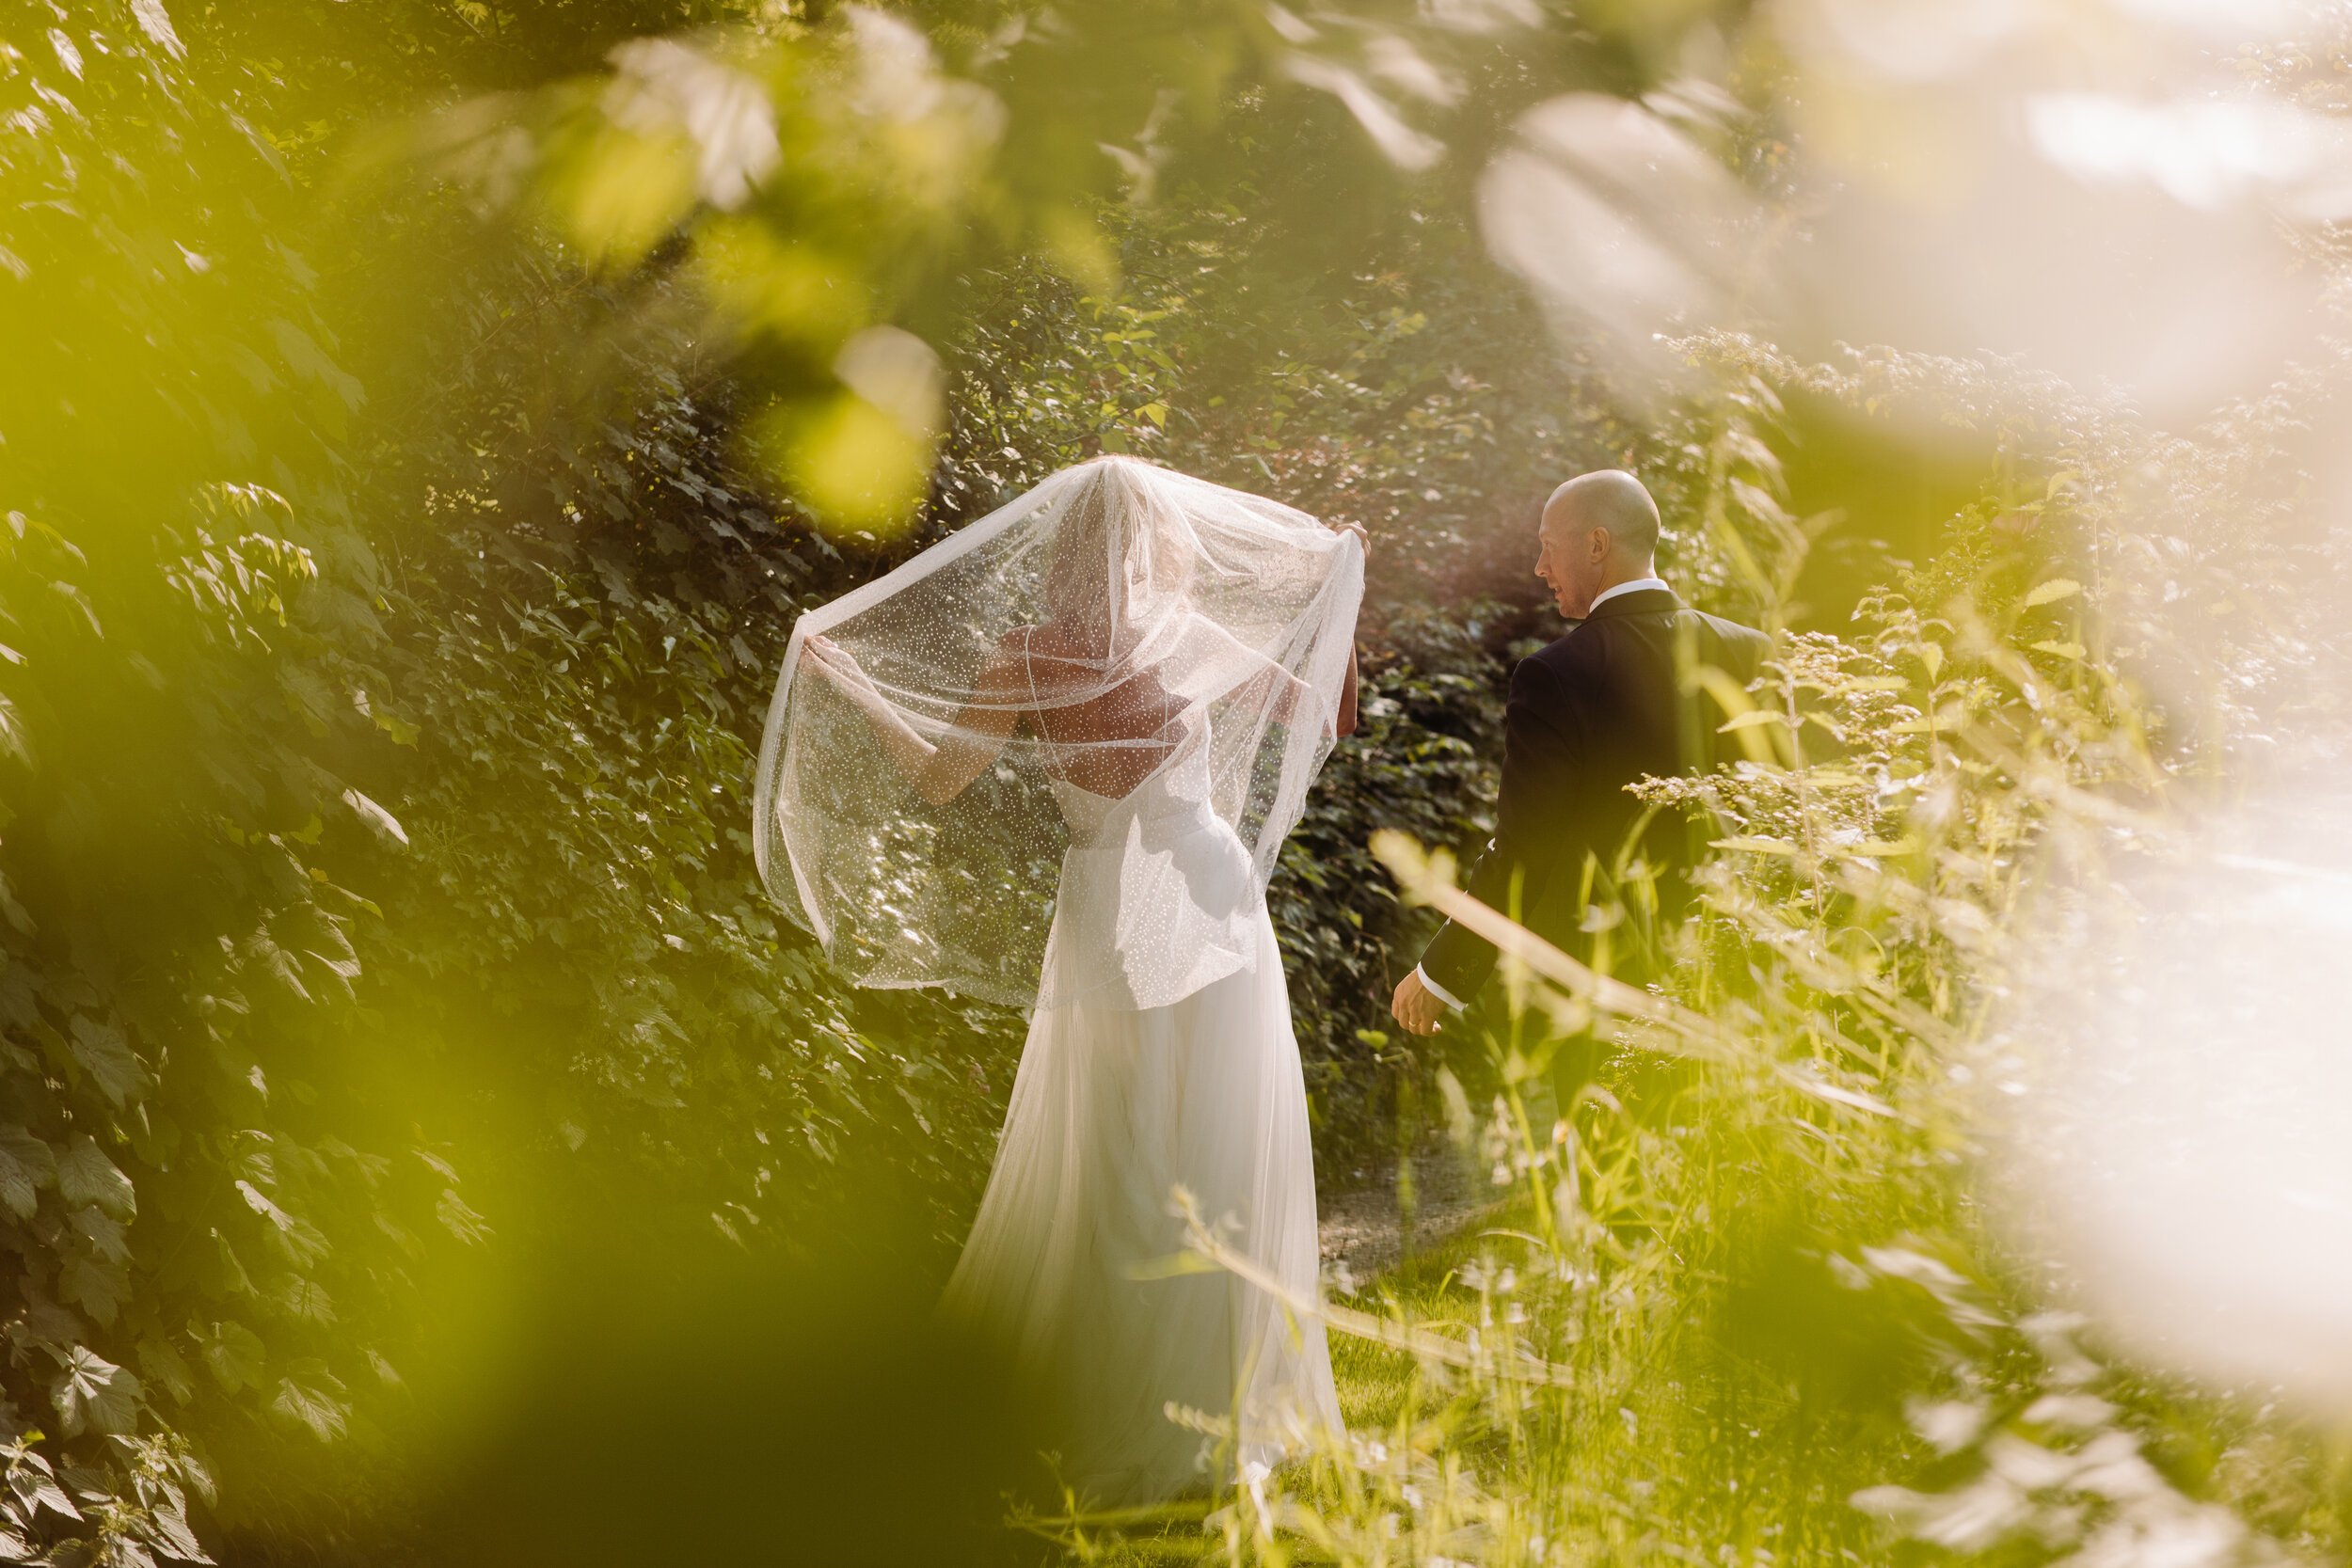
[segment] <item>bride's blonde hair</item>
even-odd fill
[[[1057,623],[1113,640],[1185,596],[1192,578],[1194,546],[1182,518],[1136,480],[1132,470],[1150,467],[1130,456],[1095,459],[1089,476],[1065,500],[1044,583],[1044,605]]]

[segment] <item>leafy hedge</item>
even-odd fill
[[[1486,381],[1474,367],[1526,325],[1470,279],[1460,240],[1406,244],[1280,313],[1246,308],[1249,240],[1280,225],[1181,200],[1121,235],[1131,285],[1100,296],[1024,261],[974,277],[949,443],[924,531],[884,552],[832,545],[745,470],[735,378],[691,333],[687,275],[596,279],[538,234],[481,228],[460,191],[412,192],[392,211],[318,219],[330,171],[318,79],[345,55],[331,32],[124,5],[89,16],[51,8],[55,33],[0,55],[8,179],[31,193],[0,228],[10,365],[0,405],[11,467],[0,502],[0,1245],[6,1245],[0,1560],[202,1560],[201,1537],[251,1558],[356,1543],[411,1484],[403,1469],[448,1388],[451,1284],[561,1236],[684,1226],[806,1253],[836,1242],[848,1164],[883,1149],[925,1211],[935,1257],[955,1240],[991,1148],[1021,1021],[930,997],[849,994],[755,889],[744,830],[751,749],[790,619],[1096,444],[1121,444],[1375,528],[1383,537],[1364,735],[1334,762],[1276,888],[1327,1169],[1371,1146],[1406,1067],[1376,1058],[1381,999],[1417,931],[1361,847],[1375,822],[1458,842],[1475,834],[1502,654],[1530,627],[1523,610],[1458,608],[1507,579],[1481,562],[1522,521],[1532,479],[1590,437],[1584,403]],[[423,22],[338,110],[354,119],[485,69],[460,35]],[[1210,231],[1235,255],[1225,273],[1197,265]]]
[[[379,556],[358,517],[345,443],[365,394],[337,362],[312,265],[289,238],[303,192],[263,126],[270,83],[238,61],[199,81],[166,12],[145,6],[89,18],[55,10],[56,28],[0,56],[13,135],[0,150],[13,190],[5,245],[10,366],[0,418],[10,458],[0,595],[0,746],[6,1081],[0,1087],[0,1245],[5,1245],[7,1492],[0,1498],[0,1558],[72,1561],[201,1560],[189,1513],[228,1480],[216,1517],[262,1513],[310,1486],[301,1459],[321,1444],[370,1437],[363,1396],[396,1385],[415,1269],[484,1229],[441,1144],[371,1091],[378,1039],[362,987],[405,830],[388,807],[384,590]]]

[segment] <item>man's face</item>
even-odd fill
[[[1570,619],[1581,619],[1589,613],[1591,599],[1598,590],[1603,555],[1594,548],[1593,531],[1572,527],[1565,517],[1547,514],[1539,530],[1539,555],[1534,571],[1550,589],[1561,614]]]

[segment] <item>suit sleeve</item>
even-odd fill
[[[1521,914],[1534,910],[1562,857],[1560,812],[1571,799],[1578,758],[1571,705],[1558,677],[1544,663],[1529,658],[1514,672],[1506,713],[1504,754],[1495,834],[1470,872],[1465,890],[1489,907],[1509,911],[1516,879]],[[1449,921],[1431,941],[1421,960],[1422,972],[1453,995],[1469,1001],[1490,974],[1500,956],[1494,945]]]

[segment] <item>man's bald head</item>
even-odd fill
[[[1654,555],[1661,531],[1660,512],[1646,489],[1633,474],[1617,468],[1587,472],[1559,485],[1548,499],[1542,516],[1536,574],[1551,588],[1562,613],[1573,619],[1589,614],[1593,597],[1611,587],[1654,575]]]
[[[1631,563],[1646,564],[1653,559],[1661,531],[1661,515],[1653,498],[1636,476],[1620,468],[1591,471],[1559,484],[1545,505],[1543,526],[1546,531],[1579,532],[1593,529],[1607,529],[1616,550]]]

